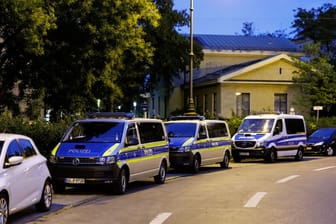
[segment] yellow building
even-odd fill
[[[194,69],[193,76],[193,93],[196,111],[199,114],[209,117],[222,117],[229,118],[234,115],[243,116],[257,112],[305,113],[296,108],[296,101],[297,93],[293,85],[292,79],[294,72],[298,70],[294,65],[293,58],[299,58],[302,54],[297,45],[285,38],[240,36],[212,35],[195,35],[194,40],[201,44],[204,54],[204,59],[201,64],[199,69]],[[189,82],[188,78],[184,79],[185,75],[181,74],[181,78],[176,80],[174,89],[170,91],[166,91],[162,86],[156,90],[151,98],[150,105],[150,110],[152,114],[159,114],[161,118],[165,118],[175,111],[183,111],[189,95]]]

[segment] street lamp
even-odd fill
[[[194,104],[193,95],[193,59],[194,55],[193,48],[193,10],[193,0],[190,0],[190,54],[189,52],[190,59],[189,72],[190,76],[189,79],[190,87],[189,85],[190,92],[188,101],[188,105],[187,112],[184,114],[187,115],[196,115]]]

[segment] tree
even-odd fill
[[[323,50],[325,52],[331,56],[329,59],[335,61],[332,63],[336,64],[336,48],[335,44],[336,36],[336,7],[331,4],[326,4],[316,9],[306,10],[299,7],[296,11],[295,19],[292,26],[295,30],[295,40],[311,40],[315,43],[320,42]]]
[[[242,30],[241,30],[244,36],[254,36],[255,34],[255,29],[253,25],[253,22],[245,22],[244,21],[243,26]]]
[[[295,65],[300,69],[297,73],[297,75],[294,79],[295,84],[296,84],[300,91],[300,99],[298,100],[300,105],[305,107],[311,108],[317,105],[323,106],[326,115],[335,115],[336,109],[336,74],[335,69],[333,65],[329,63],[330,58],[323,53],[320,49],[320,44],[313,44],[309,45],[304,45],[304,52],[306,56],[306,61],[297,61]]]
[[[48,33],[48,44],[45,56],[34,58],[33,63],[35,75],[30,83],[34,88],[44,92],[46,105],[55,111],[64,110],[69,113],[97,110],[96,100],[100,99],[102,103],[102,110],[113,110],[114,103],[128,93],[122,86],[122,80],[128,80],[131,87],[133,81],[152,61],[154,49],[150,42],[145,40],[145,33],[144,28],[149,25],[154,27],[158,26],[159,15],[156,7],[151,0],[90,0],[86,1],[76,0],[54,0],[55,10],[57,18],[57,29]]]
[[[35,56],[40,56],[45,54],[46,37],[48,32],[49,31],[56,28],[55,19],[56,19],[52,5],[43,0],[28,1],[24,0],[2,0],[0,4],[0,87],[0,106],[3,111],[5,105],[14,112],[19,112],[19,109],[14,107],[23,96],[23,94],[13,96],[13,90],[14,86],[19,80],[30,79],[29,74],[31,74],[31,58]],[[20,83],[23,88],[25,83]]]
[[[158,27],[153,27],[149,26],[146,30],[148,39],[156,49],[154,53],[153,64],[149,66],[148,72],[151,74],[151,79],[152,89],[160,81],[164,82],[166,87],[166,93],[168,94],[171,89],[173,79],[177,77],[180,72],[186,73],[187,65],[189,65],[190,57],[190,47],[189,36],[179,34],[176,30],[176,27],[189,26],[190,18],[186,10],[178,11],[173,9],[173,0],[154,0],[154,1],[158,8],[161,16]],[[194,42],[194,54],[193,61],[195,67],[198,67],[203,59],[203,54],[201,46],[198,43]]]

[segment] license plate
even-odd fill
[[[249,152],[240,152],[240,155],[243,156],[249,156]]]
[[[81,178],[65,178],[65,183],[72,184],[85,184],[85,179]]]

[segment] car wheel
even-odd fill
[[[191,168],[191,171],[194,173],[198,173],[200,168],[200,159],[198,155],[195,155],[193,161]]]
[[[9,214],[8,201],[7,197],[3,194],[0,194],[0,223],[6,224],[7,222],[8,216]]]
[[[126,193],[127,183],[128,182],[127,179],[127,174],[126,169],[122,168],[124,169],[121,169],[118,180],[117,181],[114,186],[114,189],[115,193],[120,194],[124,194]]]
[[[325,156],[330,156],[334,155],[334,151],[332,147],[329,146],[326,150],[325,152]]]
[[[160,166],[158,175],[153,177],[155,178],[154,179],[155,183],[159,184],[163,184],[165,182],[166,176],[167,167],[165,162],[162,162]]]
[[[225,152],[223,160],[220,164],[221,167],[224,168],[228,168],[229,166],[230,157],[228,152]]]
[[[36,209],[41,212],[50,210],[52,203],[52,186],[51,182],[47,180],[44,185],[40,200],[36,205]]]
[[[299,148],[295,157],[295,160],[298,161],[302,161],[303,159],[303,149],[301,148]]]
[[[276,156],[275,149],[269,149],[271,150],[267,150],[266,154],[265,161],[269,163],[274,163],[276,159]]]

